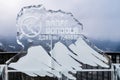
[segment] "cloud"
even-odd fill
[[[21,8],[25,6],[32,5],[43,4],[47,9],[51,9],[56,10],[60,9],[67,12],[72,12],[77,19],[82,23],[83,23],[84,27],[84,34],[85,34],[89,37],[100,39],[118,40],[120,40],[120,32],[119,34],[120,26],[119,28],[120,24],[120,4],[119,6],[120,1],[118,0],[84,0],[50,0],[26,0],[22,0],[17,3],[17,8],[12,6],[16,4],[11,3],[8,5],[12,5],[9,7],[4,7],[0,8],[0,11],[2,15],[0,15],[0,34],[7,34],[5,35],[11,34],[11,35],[16,33],[16,27],[15,23],[16,15],[20,10]],[[6,6],[7,2],[6,0],[6,4],[5,4],[1,6]]]
[[[77,0],[71,1],[65,0],[67,1],[61,0],[60,0],[61,2],[61,3],[53,1],[55,0],[50,1],[46,0],[46,2],[44,2],[45,6],[49,9],[62,9],[66,11],[72,12],[77,19],[79,19],[80,22],[83,23],[84,29],[84,34],[85,34],[90,37],[95,38],[102,39],[119,40],[120,40],[119,36],[120,36],[119,32],[120,26],[119,28],[120,22],[119,24],[120,16],[120,8],[119,3],[120,1],[118,0],[111,1],[109,0]]]

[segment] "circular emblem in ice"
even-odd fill
[[[40,34],[42,24],[39,22],[38,23],[38,18],[33,16],[28,16],[28,17],[22,20],[22,23],[20,28],[22,33],[26,36],[29,37],[34,37]]]
[[[43,6],[37,5],[39,6],[31,6],[25,7],[22,9],[18,15],[17,20],[18,33],[19,31],[20,35],[17,37],[22,37],[20,38],[26,37],[31,39],[32,38],[37,38],[41,39],[41,36],[45,35],[45,37],[48,37],[48,35],[54,35],[63,37],[63,36],[67,37],[64,35],[70,35],[68,36],[72,35],[81,34],[82,28],[82,24],[76,19],[74,17],[72,14],[73,13],[67,13],[63,11],[60,10],[56,11],[50,10],[46,10]]]

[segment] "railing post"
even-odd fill
[[[59,72],[61,77],[57,80],[62,80],[62,75],[60,71]]]
[[[114,71],[111,71],[111,80],[114,80],[115,79],[115,75],[114,66],[115,65],[111,64],[111,69]]]
[[[112,64],[112,70],[113,68],[112,76],[112,80],[120,80],[118,78],[120,77],[120,73],[119,75],[120,71],[120,64]]]
[[[6,63],[5,68],[5,80],[8,80],[8,65]]]

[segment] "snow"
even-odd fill
[[[98,65],[102,67],[107,67],[108,68],[109,67],[108,64],[106,64],[108,61],[106,58],[107,57],[105,57],[99,53],[97,52],[88,45],[82,38],[83,37],[79,37],[79,39],[74,43],[76,44],[71,44],[69,47],[72,51],[76,53],[78,56],[70,55],[72,56],[81,62],[85,64],[87,64],[93,66],[97,66]],[[104,63],[105,61],[106,63]]]
[[[8,45],[9,47],[15,49],[15,46],[11,45]]]
[[[0,41],[0,46],[4,46],[3,45]]]
[[[17,37],[17,42],[21,47],[22,45],[23,50],[24,48],[24,44],[23,46],[22,41],[21,43]]]
[[[44,49],[40,46],[34,46],[36,47],[32,47],[28,49],[28,54],[25,56],[19,59],[19,61],[15,63],[10,64],[9,67],[15,68],[16,69],[25,73],[29,75],[34,75],[36,74],[32,74],[35,73],[38,75],[43,76],[47,75],[50,76],[52,75],[47,72],[51,72],[51,67],[50,69],[51,65],[51,58]],[[41,71],[39,72],[30,72],[32,73],[28,72],[23,72],[26,71],[27,70],[28,71],[32,71],[30,70],[35,71]]]
[[[54,66],[56,67],[55,68],[56,70],[65,71],[73,71],[75,68],[76,72],[77,70],[81,70],[81,67],[82,65],[70,57],[69,54],[74,54],[70,52],[67,48],[68,47],[64,47],[66,46],[60,42],[57,42],[54,47],[52,51],[54,53],[51,53],[55,55],[53,56],[59,63],[60,64],[61,64],[60,70],[59,67]],[[74,68],[74,69],[73,70],[73,68]]]
[[[67,73],[70,71],[74,72],[79,71],[83,68],[80,67],[83,66],[72,58],[73,57],[79,61],[85,64],[88,64],[94,66],[98,66],[98,65],[102,67],[109,67],[105,62],[107,62],[106,58],[101,55],[95,51],[90,47],[85,42],[82,38],[80,38],[74,43],[76,44],[71,44],[69,47],[72,51],[76,53],[78,55],[74,55],[71,51],[70,52],[67,48],[63,43],[59,42],[55,43],[55,45],[53,49],[52,49],[50,53],[55,55],[53,56],[52,56],[56,61],[53,60],[48,54],[43,47],[39,45],[40,46],[33,46],[28,49],[28,51],[27,55],[19,59],[19,61],[15,63],[12,63],[8,66],[14,68],[27,74],[31,76],[37,76],[35,75],[44,76],[54,76],[61,77],[60,72],[70,79],[74,79],[74,78],[71,74]],[[93,54],[99,54],[95,56]],[[56,71],[52,71],[52,67],[54,70]],[[26,70],[28,71],[32,71],[30,72],[26,72]],[[102,61],[104,60],[104,62]]]
[[[57,53],[54,54],[58,56],[54,58],[57,60],[61,65],[62,63],[62,66],[58,65],[55,61],[54,64],[55,64],[53,68],[56,70],[54,71],[51,70],[52,66],[51,64],[52,59],[42,47],[43,46],[38,46],[30,47],[28,50],[28,54],[25,56],[21,58],[20,59],[19,61],[15,63],[12,63],[8,66],[18,70],[31,76],[37,76],[35,75],[44,76],[53,76],[53,75],[58,77],[62,77],[61,76],[59,72],[63,73],[66,76],[71,79],[71,78],[73,79],[74,78],[70,73],[69,75],[68,71],[72,71],[73,70],[72,67],[73,67],[77,70],[81,70],[81,64],[76,62],[76,61],[71,58],[68,54],[71,52],[67,50],[67,49],[62,43],[58,42],[57,44],[56,42],[55,48],[52,50],[55,52],[60,52],[59,50],[63,47],[64,52],[62,51],[61,50],[62,54],[60,53],[55,54]],[[31,71],[32,69],[32,72],[28,72],[26,71]],[[67,55],[66,52],[69,52]]]

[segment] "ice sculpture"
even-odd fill
[[[60,10],[56,11],[50,10],[46,10],[43,6],[39,5],[37,6],[32,6],[24,7],[20,12],[18,15],[17,20],[18,33],[17,40],[18,44],[19,44],[24,47],[27,44],[23,41],[27,41],[28,46],[29,45],[27,53],[27,55],[21,58],[15,63],[12,63],[8,66],[14,68],[27,74],[33,76],[39,75],[40,76],[53,76],[60,77],[60,75],[61,73],[70,79],[76,79],[71,75],[73,74],[69,74],[69,71],[76,73],[76,71],[80,71],[82,68],[81,69],[82,64],[81,63],[90,65],[94,66],[109,67],[107,58],[104,55],[100,54],[92,48],[85,42],[87,41],[81,33],[83,26],[72,14],[73,13],[67,13],[63,11]],[[32,72],[28,72],[24,70],[32,70]],[[39,70],[42,72],[37,72]]]

